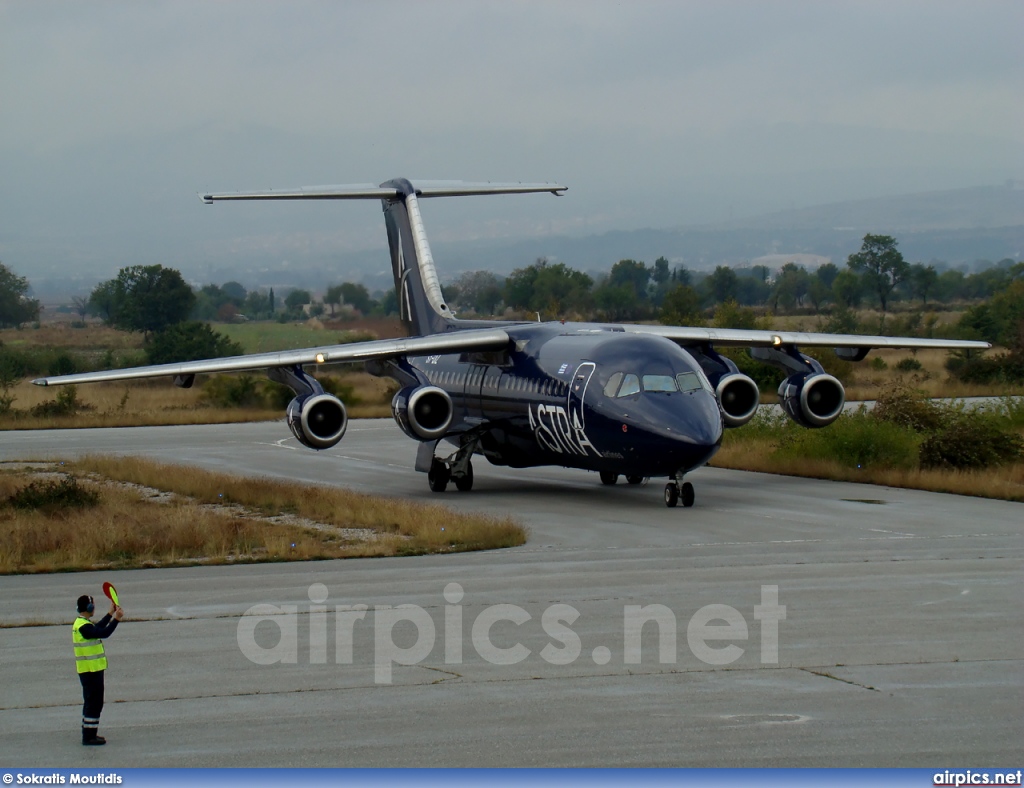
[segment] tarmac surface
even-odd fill
[[[964,497],[713,469],[691,473],[697,497],[694,509],[663,507],[661,480],[640,487],[602,487],[595,474],[552,468],[507,471],[475,460],[475,490],[434,495],[412,467],[416,447],[388,420],[352,422],[341,445],[320,454],[299,447],[282,423],[212,426],[2,433],[0,460],[62,458],[97,452],[132,454],[224,471],[332,484],[415,500],[514,515],[532,531],[522,548],[447,556],[1,577],[0,766],[248,766],[918,766],[944,769],[1019,764],[1024,731],[1024,505]],[[116,584],[129,617],[107,643],[106,704],[99,729],[108,746],[84,749],[79,743],[80,688],[74,672],[69,630],[76,596],[99,593],[104,579]],[[338,605],[368,605],[363,618],[335,610]],[[276,606],[281,616],[253,618],[259,604]],[[639,605],[654,618],[635,637]]]

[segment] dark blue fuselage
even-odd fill
[[[546,324],[518,324],[505,327],[511,339],[509,351],[409,358],[406,369],[420,378],[420,382],[443,388],[451,397],[455,412],[446,439],[458,445],[469,434],[480,437],[478,451],[494,464],[518,467],[557,465],[636,476],[671,476],[705,465],[721,445],[724,422],[716,397],[694,358],[668,339],[586,324]]]

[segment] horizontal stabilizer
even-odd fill
[[[300,200],[399,199],[403,193],[395,186],[374,186],[370,184],[351,184],[349,185],[319,186],[286,189],[206,194],[202,198],[205,203],[210,204],[217,201],[234,200]],[[555,183],[479,183],[455,181],[423,181],[414,186],[416,195],[422,197],[470,196],[496,194],[520,194],[548,192],[560,196],[568,188]]]

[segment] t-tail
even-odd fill
[[[348,185],[254,192],[239,192],[204,195],[203,200],[208,203],[226,200],[291,200],[378,199],[382,202],[397,298],[402,321],[411,336],[423,336],[458,330],[460,326],[445,301],[427,238],[419,205],[419,199],[434,197],[533,193],[544,192],[560,195],[566,191],[566,187],[552,183],[503,183],[419,182],[415,185],[402,177],[377,185]]]

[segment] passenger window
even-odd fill
[[[610,398],[615,396],[623,377],[623,373],[617,372],[612,375],[604,388],[604,395]]]
[[[624,397],[634,395],[640,392],[640,382],[638,376],[634,374],[626,374],[618,393],[617,397]]]

